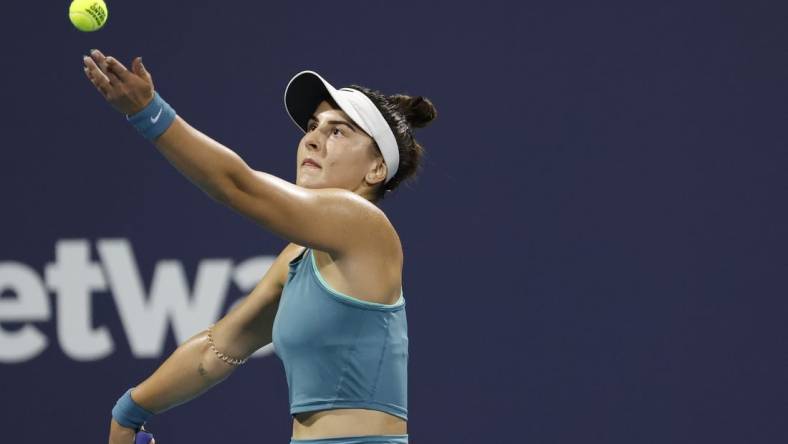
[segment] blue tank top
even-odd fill
[[[311,249],[306,249],[290,263],[288,277],[281,295],[273,326],[274,351],[283,363],[287,379],[291,415],[303,412],[339,408],[360,408],[383,411],[407,420],[407,375],[408,343],[405,301],[402,292],[398,301],[393,304],[381,304],[360,300],[333,290],[320,275]]]

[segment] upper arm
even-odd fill
[[[393,229],[385,215],[379,208],[362,197],[350,191],[336,188],[312,189],[301,187],[267,173],[246,169],[234,177],[235,186],[225,195],[225,204],[259,223],[274,233],[294,243],[333,254],[344,253],[365,246],[377,244],[381,234],[388,235],[393,239]]]
[[[215,326],[217,345],[220,336],[233,339],[223,346],[222,351],[226,350],[227,355],[240,357],[249,355],[256,350],[272,341],[272,334],[273,322],[277,311],[279,299],[286,279],[290,260],[298,254],[300,247],[289,243],[282,251],[255,288],[232,310],[223,317]]]

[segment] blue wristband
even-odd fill
[[[118,400],[112,410],[112,417],[122,426],[134,429],[136,432],[154,414],[144,409],[134,402],[131,396],[132,389],[128,389]]]
[[[162,99],[158,93],[154,91],[154,96],[152,101],[142,110],[131,116],[126,116],[127,120],[135,127],[135,129],[147,139],[152,141],[161,135],[171,125],[175,118],[176,114],[173,108],[166,102]]]

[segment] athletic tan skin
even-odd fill
[[[298,143],[296,185],[251,168],[234,152],[195,129],[179,117],[154,143],[174,167],[213,199],[252,219],[271,232],[289,241],[263,278],[242,302],[216,323],[212,333],[217,349],[234,358],[244,358],[272,341],[272,325],[288,270],[288,263],[306,247],[313,248],[320,273],[332,288],[366,301],[387,304],[395,303],[400,294],[403,253],[398,235],[385,214],[371,201],[375,188],[385,180],[387,168],[372,139],[352,122],[345,113],[324,101],[315,110],[307,132]],[[237,368],[221,360],[208,348],[207,331],[202,331],[179,346],[154,373],[137,386],[133,393],[133,400],[147,410],[158,413],[189,401],[225,379]],[[134,59],[129,70],[116,59],[95,50],[84,58],[86,76],[107,101],[119,112],[130,115],[142,110],[153,98],[153,81],[139,57]],[[406,421],[384,412],[364,409],[334,409],[299,414],[294,417],[292,435],[296,440],[348,436],[407,434]],[[134,431],[111,420],[109,444],[127,444],[133,441]],[[282,149],[263,144],[260,149]]]

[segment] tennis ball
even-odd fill
[[[99,29],[106,23],[108,16],[108,10],[104,0],[73,0],[69,9],[69,17],[71,22],[78,30],[86,32],[95,31]]]

